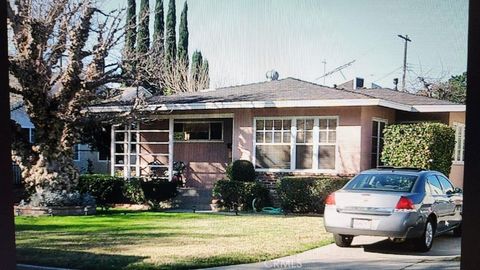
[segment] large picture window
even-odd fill
[[[259,118],[255,118],[255,165],[258,170],[312,170],[316,171],[323,170],[335,170],[336,156],[336,147],[337,117],[312,117]]]
[[[462,163],[464,160],[464,154],[465,134],[465,124],[455,123],[454,122],[453,127],[455,131],[455,145],[453,161],[458,163]]]

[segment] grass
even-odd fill
[[[247,215],[231,216],[211,214],[141,212],[114,212],[92,216],[60,217],[16,217],[17,261],[21,263],[82,269],[187,269],[255,262],[286,256],[331,243],[331,236],[324,231],[323,219],[319,217],[291,216]]]

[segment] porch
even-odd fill
[[[232,159],[233,114],[219,114],[199,115],[180,115],[156,116],[146,120],[128,125],[118,125],[112,127],[111,139],[112,143],[111,152],[112,159],[111,174],[125,178],[153,176],[172,180],[176,174],[177,165],[182,163],[186,166],[180,176],[186,188],[205,189],[212,189],[215,181],[224,178],[227,165]]]

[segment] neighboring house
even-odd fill
[[[351,175],[381,164],[380,157],[382,146],[382,131],[386,124],[422,121],[433,121],[448,124],[456,129],[457,139],[453,166],[450,176],[456,185],[461,187],[463,182],[463,162],[465,106],[445,101],[387,89],[367,89],[343,90],[322,86],[292,78],[228,87],[213,90],[167,96],[155,96],[148,99],[142,110],[151,112],[151,117],[145,121],[126,126],[112,127],[112,160],[111,173],[127,177],[142,176],[162,172],[171,175],[174,161],[183,161],[186,165],[185,175],[187,186],[210,189],[216,180],[224,178],[226,165],[233,160],[243,159],[252,161],[262,180],[269,186],[273,185],[278,177],[285,174],[304,175],[320,174]],[[115,101],[89,108],[93,113],[130,111],[132,102]]]

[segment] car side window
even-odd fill
[[[432,175],[427,177],[427,185],[428,185],[432,195],[443,195],[442,187],[439,181],[435,176]]]
[[[454,187],[453,186],[448,179],[442,176],[438,175],[436,177],[438,178],[446,194],[448,192],[452,192],[454,191]]]

